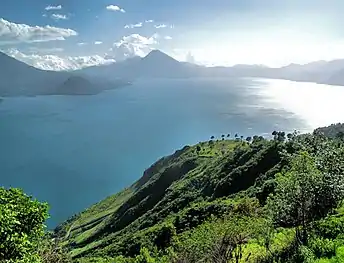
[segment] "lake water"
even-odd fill
[[[187,144],[193,144],[222,134],[237,133],[244,136],[259,135],[268,135],[274,130],[292,131],[297,130],[304,132],[323,125],[344,121],[344,104],[341,100],[344,96],[344,87],[340,87],[276,80],[248,79],[218,79],[162,80],[140,81],[131,86],[105,92],[95,96],[44,96],[25,98],[5,98],[0,104],[0,185],[7,187],[20,187],[40,200],[49,202],[51,209],[51,218],[48,223],[52,227],[99,200],[128,186],[140,177],[144,170],[160,157],[171,153]]]

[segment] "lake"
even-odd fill
[[[49,96],[6,98],[0,102],[0,185],[7,187],[19,187],[40,200],[49,202],[51,218],[47,224],[52,227],[92,204],[128,186],[140,177],[145,169],[162,156],[170,154],[187,144],[192,144],[209,139],[212,135],[233,134],[237,133],[244,136],[261,135],[269,136],[273,130],[308,132],[317,127],[337,122],[344,121],[344,104],[340,101],[344,96],[344,87],[329,86],[310,83],[302,83],[280,80],[248,79],[203,79],[171,80],[159,79],[138,81],[131,86],[109,91],[93,96]]]

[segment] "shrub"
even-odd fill
[[[48,205],[41,203],[24,194],[21,190],[12,188],[10,189],[0,188],[0,261],[3,262],[27,261],[34,262],[39,259],[37,250],[40,240],[44,235],[44,223],[48,216]]]

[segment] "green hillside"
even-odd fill
[[[10,250],[17,251],[7,262],[82,263],[179,263],[276,262],[310,262],[325,263],[344,262],[344,175],[344,144],[340,135],[331,136],[322,128],[311,134],[286,134],[282,132],[272,132],[273,139],[268,140],[258,136],[230,139],[226,136],[186,147],[158,161],[145,171],[139,180],[121,192],[107,198],[68,220],[43,238],[42,223],[46,215],[46,207],[40,208],[38,201],[32,201],[20,192],[3,189],[0,196],[0,211],[5,212],[4,216],[0,215],[0,240],[6,240],[5,245],[0,244],[0,258]],[[25,200],[12,206],[12,200]],[[24,222],[34,222],[27,228]]]
[[[199,262],[214,252],[214,244],[226,236],[227,231],[247,231],[240,258],[240,263],[246,256],[248,262],[269,262],[269,258],[279,257],[294,245],[299,221],[288,218],[278,219],[282,222],[274,222],[272,215],[276,205],[268,196],[272,194],[278,186],[276,174],[287,174],[296,164],[292,163],[306,153],[309,159],[308,168],[313,176],[327,167],[311,167],[331,153],[336,155],[336,172],[343,172],[344,160],[343,147],[338,140],[333,141],[320,134],[299,135],[274,132],[274,140],[269,140],[256,136],[252,138],[229,140],[222,139],[203,142],[194,146],[187,146],[171,155],[161,159],[145,171],[141,179],[125,190],[98,203],[57,228],[54,234],[70,252],[74,260],[82,262],[96,262],[105,258],[125,257],[127,261],[150,255],[159,262],[173,262],[173,258],[184,258],[188,262]],[[329,255],[314,252],[318,257],[335,255],[337,250],[332,240],[328,239],[320,233],[315,236],[314,242],[324,242],[333,248]],[[322,220],[340,203],[333,200],[329,208],[320,208],[325,211],[320,215],[312,214],[313,221]],[[263,228],[272,232],[269,241],[270,251],[266,249],[263,241],[266,237]],[[344,223],[339,209],[329,220],[337,220]]]

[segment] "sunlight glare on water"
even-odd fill
[[[308,125],[314,128],[329,125],[333,123],[344,122],[344,87],[340,86],[334,86],[319,84],[304,82],[296,82],[284,80],[264,80],[266,87],[267,88],[261,89],[259,93],[265,97],[270,103],[278,105],[284,109],[295,114],[306,121]]]

